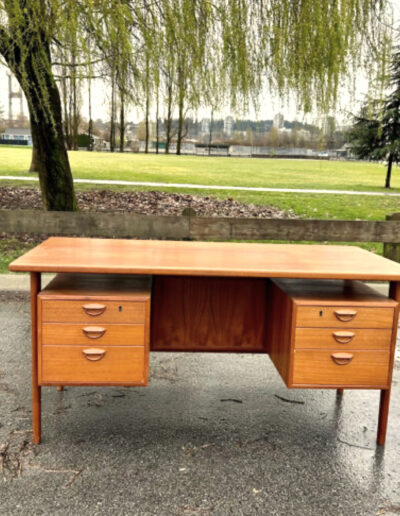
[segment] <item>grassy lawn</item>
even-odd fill
[[[371,163],[324,161],[241,158],[205,157],[188,156],[105,153],[80,151],[69,153],[74,178],[126,180],[137,181],[193,183],[198,184],[295,188],[330,189],[384,191],[385,166],[381,164]],[[31,149],[22,147],[14,148],[0,146],[0,175],[25,175],[30,165]],[[393,173],[393,191],[400,191],[400,175],[396,166]]]
[[[0,274],[8,272],[8,267],[9,263],[15,259],[35,246],[35,242],[24,242],[16,238],[12,238],[10,239],[0,239]]]

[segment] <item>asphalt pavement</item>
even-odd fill
[[[30,353],[29,298],[25,283],[18,287],[0,279],[0,500],[0,515],[166,515],[256,515],[309,516],[400,515],[400,362],[396,363],[386,447],[375,445],[379,395],[378,391],[345,391],[342,400],[331,390],[287,390],[267,356],[222,354],[156,353],[151,354],[150,383],[146,388],[67,388],[63,393],[51,388],[42,388],[43,443],[35,446],[31,444]]]

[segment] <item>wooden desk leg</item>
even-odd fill
[[[340,388],[338,389],[337,390],[337,394],[338,396],[342,396],[344,392],[344,389]]]
[[[391,348],[391,352],[389,372],[389,388],[381,391],[378,427],[377,442],[380,446],[385,444],[388,419],[391,388],[393,365],[394,367],[394,358],[395,354],[397,333],[398,313],[395,313],[395,324],[393,330]],[[400,303],[400,282],[390,282],[389,296]]]
[[[57,390],[61,392],[62,390],[63,392],[64,387],[62,385],[58,385],[60,386],[57,386]]]
[[[381,390],[380,402],[379,415],[378,428],[377,439],[377,443],[384,446],[386,438],[387,426],[389,412],[390,394],[391,392],[389,388],[388,390]]]
[[[41,289],[41,273],[32,272],[30,273],[31,301],[31,321],[32,343],[32,406],[33,428],[33,443],[38,445],[41,441],[41,388],[38,384],[38,341],[37,296]]]

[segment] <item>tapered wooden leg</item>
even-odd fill
[[[38,445],[41,441],[41,388],[38,384],[38,341],[37,296],[41,288],[41,273],[31,272],[30,275],[31,299],[31,320],[32,342],[32,406],[33,428],[33,443]]]
[[[396,346],[396,342],[398,321],[398,309],[395,310],[394,325],[392,333],[391,353],[390,357],[389,374],[388,382],[389,388],[381,391],[380,402],[378,427],[377,438],[377,442],[380,446],[385,444],[389,411],[390,397],[392,377],[394,362],[394,358]],[[399,302],[400,302],[400,281],[391,281],[389,287],[389,297]]]
[[[337,394],[338,396],[342,396],[344,392],[344,389],[340,388],[338,389],[337,390]]]
[[[57,390],[59,391],[63,391],[64,387],[62,385],[58,385],[60,386],[57,386]]]
[[[386,390],[381,390],[380,402],[379,415],[378,427],[377,438],[377,443],[384,446],[386,438],[387,426],[389,412],[390,394],[390,389]]]

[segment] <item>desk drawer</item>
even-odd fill
[[[322,306],[299,306],[297,312],[296,326],[301,327],[309,327],[360,328],[392,328],[393,323],[394,311],[392,308],[350,306]]]
[[[65,323],[69,322],[76,323],[82,322],[97,325],[101,323],[113,323],[117,324],[126,323],[145,323],[145,311],[146,305],[144,302],[116,301],[108,301],[98,300],[92,298],[89,300],[43,300],[42,305],[42,322],[54,322]]]
[[[122,324],[106,324],[102,325],[82,324],[44,323],[42,326],[42,339],[41,341],[43,345],[76,345],[99,346],[110,345],[141,346],[145,346],[145,327],[141,324],[134,324],[130,325]]]
[[[382,387],[387,385],[388,381],[389,364],[390,354],[386,351],[355,351],[349,350],[345,352],[340,348],[333,351],[301,350],[294,351],[293,384],[297,384],[340,387],[341,386],[371,386]]]
[[[41,383],[74,384],[127,384],[143,385],[147,384],[147,368],[145,347],[121,346],[100,346],[43,346],[41,352]]]
[[[336,350],[339,348],[342,350],[350,349],[355,350],[390,350],[392,331],[391,329],[356,329],[348,328],[344,329],[330,328],[296,328],[295,333],[295,341],[294,345],[296,349],[315,349]]]

